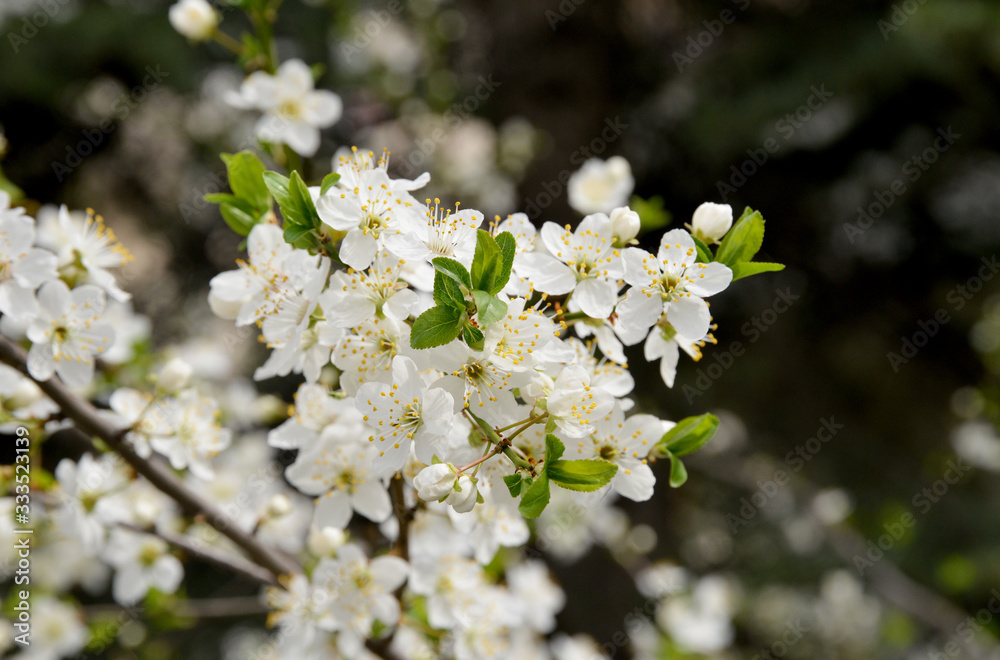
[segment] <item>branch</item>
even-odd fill
[[[23,349],[4,337],[0,337],[0,361],[16,369],[37,383],[41,390],[54,401],[82,432],[100,438],[112,449],[122,456],[128,464],[157,488],[175,500],[186,512],[203,517],[206,522],[245,551],[252,560],[270,572],[274,577],[301,572],[301,568],[288,557],[261,543],[258,539],[235,526],[229,518],[211,503],[182,483],[165,464],[140,457],[124,439],[128,429],[121,429],[102,416],[95,407],[75,393],[56,377],[43,381],[33,378],[27,368],[27,356]]]
[[[390,482],[389,490],[392,501],[394,513],[398,523],[398,533],[396,542],[391,552],[408,562],[409,558],[409,526],[414,516],[414,509],[406,507],[402,477],[397,474]]]
[[[189,555],[264,585],[281,586],[273,574],[269,571],[257,565],[238,557],[217,550],[208,546],[198,544],[192,539],[188,537],[154,529],[149,529],[127,523],[118,523],[121,527],[134,531],[159,537],[168,543],[181,549]]]

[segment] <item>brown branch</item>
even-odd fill
[[[392,501],[394,513],[398,523],[398,533],[396,542],[393,548],[392,553],[408,561],[409,557],[409,526],[414,517],[414,509],[406,506],[402,477],[397,474],[390,482],[389,490]]]
[[[44,393],[57,404],[83,433],[100,438],[141,475],[160,490],[171,497],[188,513],[203,517],[206,522],[245,551],[252,560],[275,576],[300,573],[302,569],[290,558],[263,544],[258,539],[235,526],[231,520],[211,503],[184,485],[164,463],[141,458],[124,439],[128,429],[121,429],[99,414],[96,408],[73,392],[57,376],[43,382],[33,378],[27,368],[27,355],[21,348],[6,338],[0,336],[0,361],[16,369],[37,383]]]
[[[231,555],[205,545],[199,545],[192,538],[163,531],[149,529],[127,523],[118,523],[121,527],[134,531],[159,537],[168,543],[179,548],[191,556],[264,585],[280,586],[274,575],[269,571],[255,564],[236,556]]]

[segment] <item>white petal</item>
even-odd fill
[[[679,334],[689,337],[703,338],[708,332],[711,322],[711,316],[706,302],[693,294],[676,298],[667,305],[667,319]]]
[[[576,278],[572,270],[567,265],[550,255],[540,252],[522,253],[519,263],[524,276],[529,280],[535,290],[554,295],[562,295],[570,292],[576,283]]]
[[[358,270],[367,269],[371,264],[377,251],[377,242],[375,238],[359,229],[354,229],[348,232],[341,244],[339,254],[340,259],[349,266]]]
[[[623,459],[619,464],[619,469],[614,478],[612,484],[613,489],[624,497],[637,502],[646,501],[652,497],[656,480],[650,467],[637,459]]]
[[[369,480],[359,485],[351,497],[353,508],[359,513],[374,522],[383,522],[392,514],[392,503],[386,488],[379,482],[375,480]]]
[[[579,304],[582,311],[592,318],[601,319],[609,317],[613,312],[617,298],[616,286],[607,280],[592,278],[588,278],[578,284],[574,292],[574,299]]]
[[[701,297],[707,297],[720,292],[729,286],[732,281],[733,273],[726,265],[716,262],[706,264],[696,264],[692,267],[687,269],[685,275],[694,281],[687,284],[685,289]]]
[[[617,305],[617,312],[622,326],[631,330],[647,330],[657,322],[662,314],[663,310],[662,299],[658,291],[649,296],[637,287],[629,289],[623,301]]]
[[[319,499],[316,507],[314,524],[321,529],[327,526],[344,529],[350,521],[352,514],[349,495],[342,491],[331,491]]]
[[[685,267],[695,263],[697,257],[697,253],[694,242],[689,233],[682,229],[674,229],[664,234],[661,239],[660,247],[657,258],[673,265],[681,265]]]

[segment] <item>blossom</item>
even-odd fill
[[[676,375],[676,367],[678,363],[681,348],[696,362],[703,357],[699,346],[704,344],[704,339],[694,340],[685,337],[680,334],[667,322],[662,322],[658,326],[654,327],[645,340],[643,354],[648,363],[660,359],[659,371],[662,379],[668,387],[673,387]]]
[[[174,593],[179,586],[184,574],[183,567],[178,559],[169,553],[169,548],[166,542],[155,536],[139,533],[124,529],[114,529],[104,552],[104,559],[116,569],[112,590],[113,597],[119,604],[132,605],[140,601],[152,587],[166,594]]]
[[[614,397],[602,388],[591,386],[591,376],[582,367],[573,365],[563,369],[555,380],[546,398],[546,409],[559,430],[571,438],[581,438],[593,432],[598,421],[610,412],[614,404]]]
[[[102,288],[114,299],[120,302],[128,301],[132,296],[119,287],[115,277],[108,269],[124,266],[135,259],[130,252],[118,242],[114,232],[104,224],[103,218],[89,209],[82,222],[75,219],[63,205],[58,211],[58,221],[66,242],[58,253],[60,275],[68,281],[90,283]]]
[[[543,243],[550,253],[536,252],[524,254],[522,269],[538,291],[556,295],[573,292],[573,298],[587,315],[593,318],[606,318],[611,315],[617,301],[618,281],[625,272],[618,250],[614,248],[611,220],[601,212],[584,217],[574,233],[568,225],[564,229],[551,222],[545,222],[540,232]]]
[[[670,324],[685,337],[703,338],[709,330],[711,316],[704,298],[724,290],[732,280],[732,270],[718,262],[696,263],[697,251],[693,240],[686,230],[676,229],[663,234],[658,253],[654,256],[639,248],[627,248],[623,254],[625,265],[625,279],[631,286],[617,310],[624,326],[644,330],[655,324],[665,311]]]
[[[696,209],[693,215],[691,224],[687,226],[694,236],[709,244],[719,242],[724,235],[728,232],[733,222],[733,213],[731,205],[705,202]]]
[[[354,327],[377,314],[398,321],[404,321],[417,302],[417,296],[400,278],[404,262],[393,253],[382,251],[376,255],[372,264],[367,270],[336,271],[330,279],[328,301],[322,307],[330,323],[339,327]]]
[[[413,485],[417,492],[418,497],[427,502],[439,500],[448,496],[453,489],[457,478],[457,471],[452,464],[438,463],[426,467],[414,478]]]
[[[566,601],[565,594],[552,579],[544,562],[536,560],[529,560],[510,567],[506,574],[506,581],[512,593],[517,599],[525,624],[540,633],[548,633],[553,631],[556,625],[555,616],[563,607]]]
[[[238,93],[232,92],[225,98],[232,106],[243,109],[257,109],[264,113],[255,127],[255,134],[263,140],[286,145],[303,156],[314,156],[320,145],[320,128],[330,127],[341,117],[343,106],[339,96],[329,91],[315,89],[312,72],[302,60],[292,59],[284,62],[273,75],[263,71],[255,71],[244,81]]]
[[[468,513],[473,509],[477,501],[479,494],[475,484],[469,476],[461,474],[455,482],[454,486],[448,494],[445,503],[452,507],[457,513]]]
[[[625,206],[635,184],[628,161],[619,156],[614,156],[605,161],[595,158],[588,159],[580,169],[570,177],[567,186],[570,207],[583,214],[608,213],[614,208]]]
[[[150,440],[151,447],[168,458],[174,469],[188,468],[195,476],[208,480],[214,475],[208,461],[229,445],[231,440],[231,432],[217,424],[218,408],[217,403],[188,389],[175,399],[168,400],[164,406],[164,421],[169,431],[161,435],[154,435]]]
[[[352,399],[333,397],[327,387],[318,384],[302,383],[295,395],[295,404],[290,409],[290,418],[269,432],[267,440],[270,446],[282,449],[308,449],[316,445],[321,438],[356,438],[362,435],[365,429],[361,414],[357,409]]]
[[[392,505],[385,487],[372,471],[375,448],[366,442],[363,446],[351,439],[323,437],[314,447],[300,452],[295,461],[286,471],[286,477],[295,488],[308,495],[323,495],[318,499],[315,515],[315,524],[320,527],[330,526],[342,529],[349,523],[353,510],[375,522],[384,522],[392,514]]]
[[[157,386],[168,392],[178,392],[186,387],[193,373],[193,369],[187,362],[180,358],[174,358],[166,363],[160,371],[157,378]]]
[[[91,555],[102,549],[105,539],[105,525],[115,518],[108,508],[107,497],[125,487],[127,481],[120,458],[109,453],[95,459],[91,454],[84,454],[78,462],[63,458],[57,466],[54,474],[60,486],[60,505],[54,516],[62,532],[80,540],[84,552]]]
[[[572,454],[574,458],[604,460],[618,465],[618,469],[611,482],[611,487],[622,496],[635,501],[646,501],[652,496],[655,482],[655,478],[646,460],[649,453],[666,430],[664,423],[652,415],[636,414],[626,419],[620,404],[615,406],[608,414],[597,421],[592,434],[573,443],[567,443],[567,454]]]
[[[638,213],[626,206],[613,209],[608,215],[612,225],[612,234],[615,240],[615,246],[620,248],[636,241],[632,240],[637,236],[641,226],[641,221]]]
[[[386,247],[386,237],[414,227],[423,221],[417,211],[418,203],[406,192],[396,190],[386,172],[380,167],[361,172],[358,183],[354,188],[349,189],[337,187],[332,188],[315,203],[321,221],[335,230],[346,232],[339,250],[339,258],[350,267],[361,270],[369,267],[380,249]]]
[[[74,655],[82,651],[90,637],[90,633],[79,610],[68,603],[46,595],[39,594],[32,599],[30,645],[21,656],[35,660],[56,660]]]
[[[418,458],[429,460],[434,446],[448,435],[452,427],[454,402],[451,395],[442,389],[425,387],[414,362],[406,356],[396,356],[392,363],[392,379],[390,383],[371,382],[361,385],[356,396],[357,407],[363,414],[363,418],[373,432],[370,438],[378,450],[372,466],[379,475],[390,474],[402,468],[412,445],[416,446]]]
[[[171,7],[168,14],[169,21],[176,31],[191,40],[200,41],[210,39],[219,25],[219,17],[210,4],[205,0],[180,0]]]
[[[56,255],[44,249],[32,247],[35,241],[35,222],[31,217],[24,214],[22,209],[5,209],[0,206],[0,312],[17,320],[27,319],[37,313],[37,304],[34,294],[35,289],[45,282],[56,278]]]
[[[50,280],[39,289],[37,297],[39,304],[38,314],[27,328],[27,336],[33,342],[28,355],[28,368],[32,378],[45,381],[56,374],[72,387],[85,387],[93,377],[96,357],[111,346],[114,334],[110,326],[99,321],[106,303],[105,294],[94,285],[83,285],[71,290],[62,280]]]

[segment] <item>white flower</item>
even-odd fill
[[[47,250],[35,247],[35,222],[19,208],[8,210],[0,208],[0,312],[17,320],[27,319],[37,313],[37,304],[33,291],[45,282],[56,278],[56,256]]]
[[[77,608],[55,598],[39,594],[33,598],[31,606],[31,620],[30,645],[19,657],[34,660],[55,660],[73,656],[83,650],[90,636],[90,632]]]
[[[104,559],[116,569],[112,591],[114,599],[122,605],[132,605],[140,601],[153,586],[164,594],[174,593],[180,585],[184,572],[180,561],[170,553],[167,543],[158,537],[147,534],[143,534],[124,529],[114,529],[104,552]]]
[[[372,431],[370,438],[378,451],[373,466],[378,475],[386,476],[402,468],[410,452],[411,445],[415,446],[418,458],[429,461],[435,447],[448,436],[454,421],[454,402],[452,396],[442,389],[426,389],[414,362],[407,357],[397,356],[392,362],[392,379],[390,383],[369,382],[361,385],[356,396],[356,404],[364,419]]]
[[[335,555],[338,549],[344,545],[347,541],[347,535],[345,531],[341,529],[327,526],[322,528],[313,528],[310,530],[307,542],[307,547],[310,553],[318,557],[322,557]]]
[[[647,501],[653,494],[655,478],[646,460],[649,453],[666,430],[664,423],[652,415],[636,414],[626,420],[621,405],[615,405],[609,414],[597,421],[594,432],[590,436],[575,443],[567,443],[567,454],[572,454],[573,458],[603,460],[616,464],[619,468],[611,482],[611,487],[621,495],[634,501]]]
[[[67,242],[59,251],[59,274],[69,281],[75,282],[81,279],[85,282],[93,284],[103,289],[117,301],[124,302],[130,299],[130,295],[119,287],[113,274],[107,269],[124,266],[135,259],[118,241],[113,231],[104,225],[103,218],[88,209],[85,219],[81,222],[74,218],[65,206],[61,206],[58,213],[59,224]]]
[[[206,0],[180,0],[170,8],[168,16],[171,24],[177,32],[189,39],[200,41],[210,39],[219,24],[219,18],[216,12]]]
[[[695,653],[710,655],[725,649],[732,643],[735,633],[731,621],[735,604],[733,590],[725,578],[713,574],[699,580],[689,597],[678,596],[668,599],[657,611],[656,620],[679,645]]]
[[[488,501],[465,514],[449,508],[449,516],[454,526],[465,538],[472,547],[476,561],[483,565],[490,563],[500,546],[517,547],[527,542],[530,533],[524,519],[517,510],[506,505],[501,505]]]
[[[331,526],[342,529],[346,527],[354,510],[374,522],[384,522],[392,514],[392,504],[385,487],[371,470],[375,448],[366,442],[363,447],[353,439],[323,437],[314,447],[300,452],[295,461],[286,471],[286,477],[293,486],[305,494],[315,496],[323,495],[318,499],[315,515],[315,524],[320,527]]]
[[[313,573],[313,584],[332,597],[324,608],[330,619],[324,628],[336,630],[349,637],[351,645],[359,647],[354,654],[343,646],[344,640],[337,640],[341,650],[349,657],[357,657],[364,640],[371,635],[373,622],[377,621],[390,628],[395,626],[400,615],[399,602],[392,593],[406,582],[410,567],[404,559],[386,554],[369,561],[358,545],[348,544],[339,549],[336,558],[321,560]]]
[[[108,508],[107,497],[125,487],[127,483],[121,460],[116,455],[106,454],[97,459],[89,454],[84,454],[77,464],[69,459],[62,459],[56,467],[55,476],[60,486],[60,500],[54,518],[62,532],[80,540],[83,552],[92,555],[102,548],[105,537],[105,525],[114,518],[113,512]]]
[[[322,222],[336,230],[347,232],[339,248],[339,259],[351,267],[362,271],[369,267],[380,249],[386,247],[386,237],[412,228],[423,221],[418,212],[419,204],[406,192],[398,191],[383,168],[375,168],[361,172],[358,185],[350,189],[336,187],[331,189],[317,201],[316,208]]]
[[[556,626],[555,614],[559,612],[565,604],[566,598],[562,590],[552,579],[545,563],[537,560],[530,560],[510,567],[505,574],[508,587],[517,600],[525,625],[542,634],[552,632]]]
[[[618,281],[624,274],[624,267],[614,243],[610,218],[602,213],[595,213],[584,218],[574,233],[568,226],[564,228],[547,221],[540,232],[543,243],[551,254],[540,252],[523,254],[521,270],[538,291],[556,295],[573,292],[573,298],[587,315],[593,318],[606,318],[611,315],[617,301]]]
[[[324,265],[324,260],[318,256],[312,256],[307,251],[295,249],[284,240],[281,228],[270,224],[263,223],[254,226],[247,239],[248,262],[238,261],[239,269],[221,273],[212,278],[209,301],[214,311],[225,318],[235,318],[237,326],[247,325],[277,313],[280,303],[313,282]]]
[[[365,431],[361,414],[357,410],[353,400],[348,398],[336,398],[332,396],[327,387],[316,384],[302,383],[295,395],[295,404],[290,410],[291,417],[268,433],[268,445],[282,449],[309,449],[315,445],[321,437],[340,438],[359,438]]]
[[[567,187],[570,207],[583,214],[606,213],[618,207],[625,206],[634,186],[634,180],[628,161],[618,155],[605,161],[595,158],[587,160],[580,169],[570,177]]]
[[[452,507],[457,513],[469,513],[475,506],[479,494],[475,484],[468,475],[461,475],[456,481],[453,487],[446,498],[445,503]]]
[[[405,320],[417,302],[417,295],[399,279],[404,262],[392,253],[383,250],[375,258],[369,269],[360,271],[337,271],[332,275],[328,291],[328,302],[323,303],[323,310],[329,322],[338,327],[355,327],[377,314],[399,321]]]
[[[612,226],[612,234],[614,237],[616,247],[624,247],[634,240],[638,233],[641,226],[640,216],[627,206],[616,208],[610,212],[609,216]]]
[[[732,270],[718,262],[696,263],[697,253],[693,239],[685,230],[677,229],[664,233],[656,257],[639,248],[628,248],[624,251],[625,279],[631,286],[617,310],[622,324],[627,327],[644,330],[655,324],[665,311],[671,325],[685,337],[703,338],[709,331],[712,316],[704,299],[725,289],[732,280]]]
[[[397,234],[389,234],[386,239],[386,246],[393,252],[403,258],[428,261],[440,256],[454,259],[466,265],[471,265],[477,241],[477,230],[485,218],[481,212],[471,209],[467,209],[451,213],[450,209],[440,209],[440,200],[434,199],[434,208],[428,208],[426,222],[414,219],[408,230]],[[426,203],[430,204],[431,200],[427,198]]]
[[[33,378],[46,381],[55,373],[71,387],[85,387],[93,377],[96,356],[104,352],[112,345],[114,334],[111,327],[99,321],[99,316],[106,304],[105,293],[93,285],[82,285],[70,291],[62,280],[50,280],[38,292],[39,311],[37,316],[28,327],[27,336],[33,342],[28,355],[28,369]]]
[[[426,467],[417,474],[413,481],[413,485],[419,498],[427,502],[437,501],[449,495],[453,490],[457,478],[456,469],[450,464],[438,463]]]
[[[580,438],[594,432],[595,424],[611,411],[614,404],[614,397],[602,388],[592,387],[590,374],[581,367],[574,365],[565,368],[560,372],[547,396],[546,409],[558,428],[569,438]]]
[[[675,381],[676,369],[679,359],[680,349],[684,350],[693,360],[698,361],[703,357],[699,346],[704,344],[704,339],[692,340],[681,335],[667,322],[662,322],[649,333],[644,344],[644,356],[648,363],[660,359],[659,371],[664,382],[668,387],[673,387]]]
[[[168,400],[164,406],[164,420],[169,429],[168,434],[152,436],[150,444],[154,450],[166,456],[174,469],[188,468],[193,475],[202,479],[212,479],[213,473],[208,461],[230,445],[231,432],[218,424],[218,407],[216,403],[192,390],[184,392],[175,399]]]
[[[167,392],[176,392],[185,388],[190,381],[193,371],[192,367],[185,361],[180,358],[174,358],[167,363],[160,371],[157,378],[157,385]]]
[[[236,108],[255,109],[265,112],[255,127],[256,136],[268,142],[286,144],[301,155],[308,157],[315,154],[320,144],[320,128],[331,126],[341,117],[343,106],[339,96],[327,90],[315,90],[312,73],[305,63],[296,58],[283,63],[274,76],[260,70],[254,72],[243,82],[239,93],[230,93],[225,99]]]
[[[495,236],[506,231],[515,237],[515,253],[511,276],[504,290],[508,295],[528,297],[533,288],[533,284],[529,280],[524,269],[524,255],[535,251],[536,245],[537,230],[525,213],[514,213],[499,223],[493,231]]]
[[[376,317],[365,321],[336,345],[332,357],[332,362],[341,372],[341,386],[348,395],[354,396],[361,384],[368,381],[390,382],[392,362],[397,355],[409,351],[409,326],[404,323],[398,323],[389,318],[381,319]]]
[[[711,244],[719,241],[731,228],[733,221],[733,212],[730,205],[705,202],[696,209],[692,217],[692,221],[688,228],[694,235],[706,243]]]

